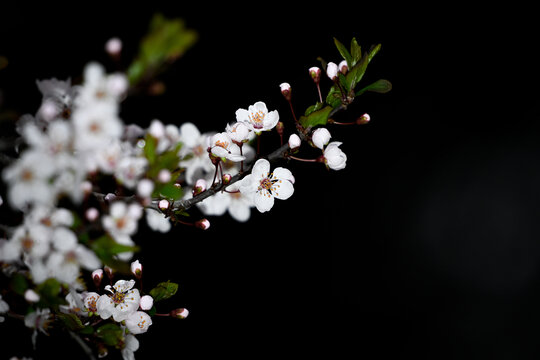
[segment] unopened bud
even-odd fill
[[[96,208],[92,207],[86,210],[85,215],[86,219],[91,222],[95,221],[99,216],[99,212]]]
[[[92,278],[94,283],[96,287],[99,287],[103,278],[103,273],[105,272],[101,269],[97,269],[92,272]]]
[[[207,230],[210,226],[210,221],[204,218],[195,223],[195,226],[203,230]]]
[[[320,81],[321,69],[317,67],[312,67],[309,69],[309,73],[312,78],[317,85]]]
[[[116,195],[112,193],[109,193],[105,195],[104,199],[109,202],[113,201],[114,199],[115,201]]]
[[[338,70],[338,66],[333,62],[329,62],[327,65],[327,70],[326,68],[327,76],[333,81],[337,79]]]
[[[25,300],[31,303],[35,303],[39,301],[40,300],[40,296],[35,291],[31,289],[27,289],[24,294],[24,296]]]
[[[293,150],[298,148],[301,144],[301,140],[299,136],[296,134],[291,134],[289,138],[288,143],[289,147]]]
[[[157,177],[159,182],[164,183],[168,183],[171,179],[172,176],[170,171],[166,169],[161,169],[163,170],[160,170]]]
[[[121,53],[122,47],[122,42],[119,38],[115,37],[113,37],[107,41],[105,45],[105,49],[108,54],[112,56],[117,56]]]
[[[142,264],[140,264],[139,260],[134,260],[130,265],[131,273],[138,279],[140,279],[142,276]]]
[[[338,66],[340,72],[345,75],[348,71],[348,65],[346,60],[344,60],[340,62]]]
[[[176,318],[181,319],[185,319],[189,315],[189,311],[187,309],[183,308],[179,308],[174,310],[173,309],[170,313],[170,316]]]
[[[289,83],[284,83],[280,84],[280,87],[282,95],[289,101],[291,100],[291,87]]]
[[[153,300],[152,296],[148,295],[145,295],[140,298],[140,302],[139,304],[141,309],[144,310],[149,310],[152,308],[154,300]]]
[[[366,124],[370,122],[370,115],[366,113],[364,114],[356,120],[356,122],[358,125],[362,125]]]
[[[114,276],[114,272],[113,269],[108,266],[105,266],[104,269],[105,274],[106,274],[110,281],[111,279],[111,282]]]
[[[284,130],[284,126],[283,122],[279,121],[276,126],[276,131],[277,131],[279,135],[283,135]]]
[[[169,208],[170,204],[168,200],[164,199],[163,199],[159,201],[158,205],[159,209],[163,210],[167,210]]]
[[[233,177],[229,174],[225,174],[222,176],[222,180],[223,184],[229,184],[232,178]]]
[[[202,179],[198,179],[195,184],[194,188],[193,189],[193,196],[197,195],[202,192],[206,190],[207,186],[207,184],[206,180]]]

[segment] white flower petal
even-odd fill
[[[101,295],[96,302],[96,306],[98,314],[99,314],[102,319],[108,319],[113,313],[115,309],[113,300],[107,295]]]
[[[126,292],[131,289],[132,289],[135,284],[135,280],[119,280],[113,285],[114,289],[118,292]]]
[[[258,191],[255,195],[253,199],[256,207],[261,213],[268,211],[273,207],[274,203],[274,196],[270,195],[269,195],[268,191],[264,190],[260,191]]]
[[[252,181],[256,181],[262,177],[266,177],[270,171],[270,164],[268,160],[264,159],[259,159],[253,166],[251,174],[255,177]]]
[[[288,180],[283,180],[280,184],[279,182],[279,187],[277,188],[272,192],[276,198],[283,200],[288,199],[294,192],[294,188],[291,182],[287,181]]]

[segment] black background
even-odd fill
[[[10,65],[0,72],[4,108],[33,113],[41,100],[34,80],[53,77],[77,79],[87,61],[97,60],[113,71],[115,66],[102,50],[106,40],[117,35],[124,41],[124,64],[132,57],[154,11],[185,19],[187,26],[199,32],[199,42],[162,77],[168,91],[160,97],[128,99],[122,107],[122,120],[147,126],[154,117],[168,123],[195,122],[202,131],[218,130],[234,120],[234,112],[260,100],[278,111],[289,133],[293,129],[289,108],[279,91],[279,83],[289,82],[293,89],[293,102],[298,114],[318,99],[306,70],[318,64],[317,55],[334,62],[341,60],[332,40],[334,36],[347,44],[354,35],[364,49],[381,42],[382,49],[369,66],[364,83],[385,77],[394,84],[390,94],[363,94],[339,119],[347,122],[368,111],[372,123],[362,127],[334,127],[329,130],[348,156],[347,168],[337,172],[304,163],[283,164],[296,174],[295,195],[287,201],[278,201],[269,214],[252,213],[251,221],[241,225],[227,216],[210,219],[212,227],[204,232],[182,226],[161,237],[142,229],[136,239],[144,249],[139,258],[145,267],[145,287],[167,279],[180,283],[179,295],[159,305],[158,311],[185,306],[191,315],[183,321],[157,317],[149,331],[138,337],[142,346],[135,357],[152,359],[154,351],[166,351],[179,358],[195,359],[223,356],[258,358],[265,356],[306,358],[324,352],[327,358],[381,358],[412,356],[419,359],[531,359],[539,357],[540,287],[539,162],[538,52],[530,8],[472,8],[454,3],[426,6],[407,6],[334,3],[296,7],[291,3],[273,3],[264,6],[203,5],[83,5],[77,9],[17,6],[2,10],[0,17],[0,54],[7,57]],[[38,358],[64,357],[54,340],[40,336]],[[265,134],[262,142],[269,150],[278,143],[277,135]],[[8,347],[1,356],[32,354]],[[323,79],[323,90],[331,85],[328,79]],[[18,328],[12,321],[0,326]]]

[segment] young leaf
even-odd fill
[[[115,257],[120,253],[129,252],[135,252],[140,249],[136,246],[132,246],[124,245],[117,243],[111,236],[105,235],[95,240],[92,244],[91,248],[102,262],[106,265],[122,273],[130,273],[130,266],[126,263],[119,260]]]
[[[345,46],[338,40],[334,37],[334,42],[338,50],[342,56],[347,62],[348,66],[352,66],[353,59],[351,55]]]
[[[361,59],[361,48],[354,37],[353,37],[351,41],[351,48],[352,64],[350,65],[351,67],[355,66],[357,62]]]
[[[317,104],[311,106],[307,108],[304,115],[307,116],[308,116],[313,112],[321,109],[323,105],[323,104],[319,102],[315,103]]]
[[[383,79],[379,79],[373,83],[363,88],[357,92],[356,91],[356,96],[360,95],[365,92],[367,91],[379,93],[384,93],[389,92],[392,88],[392,84],[387,80]]]
[[[319,125],[326,125],[328,118],[329,114],[333,108],[332,106],[327,106],[322,109],[314,112],[313,112],[308,116],[304,116],[300,117],[299,121],[301,125],[305,128],[313,127]]]
[[[172,201],[175,201],[181,198],[183,194],[183,191],[181,187],[176,186],[172,183],[168,183],[163,185],[156,189],[158,194],[162,197]]]
[[[111,346],[117,347],[123,342],[124,338],[123,334],[124,330],[118,325],[113,323],[109,323],[102,326],[97,329],[96,334],[99,338],[101,338],[106,345]]]
[[[178,289],[178,284],[169,281],[160,283],[154,288],[150,291],[150,295],[154,298],[154,302],[167,299],[175,295]]]
[[[56,317],[61,320],[64,325],[70,330],[75,331],[79,331],[85,328],[78,316],[72,313],[63,313],[59,312],[61,313],[56,314]]]

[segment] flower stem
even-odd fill
[[[288,155],[288,158],[299,161],[304,162],[320,162],[319,158],[314,159],[310,159],[300,158],[292,155]]]
[[[323,103],[322,96],[319,83],[317,82],[316,84],[318,92],[320,103]]]
[[[328,119],[328,123],[338,125],[357,125],[357,122],[339,122],[332,119]]]

